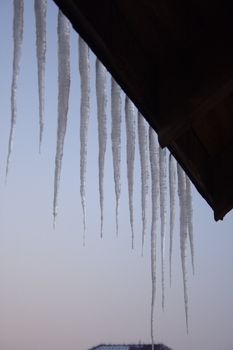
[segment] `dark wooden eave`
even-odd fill
[[[233,208],[233,43],[233,7],[230,1],[222,0],[188,0],[101,0],[97,1],[85,0],[54,0],[70,21],[74,28],[85,40],[158,134],[161,146],[169,149],[187,173],[200,193],[214,210],[215,220],[222,219],[227,212]]]

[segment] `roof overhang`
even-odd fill
[[[54,0],[70,21],[74,28],[84,39],[158,134],[161,146],[168,148],[187,173],[197,189],[213,209],[216,220],[222,219],[227,212],[233,208],[233,38],[233,11],[231,2],[224,0],[192,0],[187,2],[170,0],[147,1],[143,0],[102,0],[98,1],[82,0]]]

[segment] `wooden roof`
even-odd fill
[[[185,170],[200,193],[214,210],[215,220],[222,219],[227,212],[233,208],[233,43],[233,3],[226,0],[175,0],[101,0],[97,1],[85,0],[54,0],[84,39],[110,72],[158,134],[161,147],[167,146],[172,153]]]

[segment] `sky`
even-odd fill
[[[0,349],[7,350],[85,350],[101,343],[127,343],[150,342],[150,313],[151,291],[150,254],[150,197],[148,197],[148,221],[144,257],[141,256],[141,213],[140,174],[138,145],[136,151],[134,203],[135,209],[135,249],[131,250],[131,236],[129,218],[126,170],[124,112],[122,127],[122,187],[119,216],[119,235],[116,239],[115,224],[115,198],[110,137],[110,98],[108,102],[108,135],[105,170],[104,238],[100,240],[100,216],[98,186],[98,156],[95,84],[95,56],[91,54],[91,110],[89,134],[87,168],[87,222],[86,247],[82,243],[82,214],[79,190],[79,134],[80,84],[78,68],[78,38],[75,32],[71,32],[71,88],[68,120],[59,197],[59,205],[56,229],[53,229],[52,205],[57,118],[57,36],[56,32],[57,10],[55,3],[48,0],[45,127],[41,154],[39,154],[39,138],[37,72],[35,52],[35,27],[33,1],[25,1],[24,41],[17,95],[17,119],[13,149],[7,185],[5,185],[5,172],[10,120],[10,92],[12,69],[12,1],[2,0],[0,4],[0,104],[1,108],[0,151]],[[170,289],[168,277],[168,229],[166,233],[166,282],[165,311],[161,307],[161,285],[158,283],[155,316],[155,342],[163,342],[174,350],[194,350],[201,348],[208,350],[228,350],[233,348],[233,253],[233,213],[229,213],[222,222],[215,223],[211,209],[195,189],[193,191],[196,273],[192,275],[190,257],[188,263],[189,314],[189,335],[186,334],[179,242],[178,205],[176,212],[175,240],[173,262],[173,283]],[[158,251],[158,282],[160,281],[160,256]],[[110,79],[108,74],[108,92]]]

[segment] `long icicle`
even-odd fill
[[[152,350],[154,349],[154,314],[156,291],[156,285],[157,281],[156,274],[156,260],[157,238],[158,225],[159,209],[159,146],[156,133],[150,126],[149,131],[149,148],[151,171],[151,175],[152,197],[152,212],[151,235],[151,269],[152,287],[151,310],[151,332]]]
[[[47,0],[34,0],[34,7],[36,27],[36,47],[37,55],[38,77],[38,81],[39,103],[39,123],[40,127],[39,138],[39,152],[41,149],[42,140],[43,136],[44,124],[45,94],[45,72],[46,50],[46,22],[47,4]]]
[[[132,250],[134,246],[134,217],[133,198],[134,176],[134,168],[135,154],[136,122],[135,107],[131,100],[126,95],[125,100],[125,116],[126,126],[127,160],[127,168],[128,190],[129,200],[130,220],[132,236]]]
[[[11,152],[12,152],[14,133],[16,121],[16,108],[17,110],[16,101],[16,97],[18,78],[20,70],[20,63],[22,50],[23,36],[23,27],[24,5],[24,0],[14,0],[14,8],[13,31],[13,72],[11,88],[11,124],[9,138],[8,147],[8,151],[6,169],[6,178],[7,178],[9,170]]]
[[[159,151],[160,175],[160,208],[161,230],[161,268],[162,296],[162,307],[164,310],[165,298],[165,237],[166,215],[166,205],[167,183],[167,166],[166,151],[165,147],[163,150],[160,146]]]
[[[188,332],[188,299],[187,280],[187,276],[186,257],[188,229],[187,214],[187,206],[186,199],[187,201],[186,192],[186,185],[185,174],[183,170],[180,166],[181,165],[177,164],[178,187],[178,191],[180,210],[180,244],[181,260],[183,277],[184,299],[185,308],[186,324],[187,334]]]
[[[98,129],[99,151],[99,189],[100,199],[101,221],[101,239],[103,236],[103,221],[104,199],[104,188],[103,184],[104,180],[104,168],[106,148],[107,137],[106,116],[107,93],[106,90],[106,69],[100,61],[96,58],[96,85],[97,107]]]
[[[146,121],[139,111],[138,114],[138,129],[139,151],[140,156],[141,174],[141,196],[142,218],[143,227],[142,234],[142,254],[143,256],[144,241],[146,230],[146,209],[147,205],[148,185],[148,125]]]
[[[115,185],[116,207],[116,233],[118,236],[118,215],[119,201],[121,189],[120,178],[121,151],[121,89],[112,76],[111,81],[111,105],[112,127],[111,133],[112,149],[113,161],[114,179]]]
[[[90,69],[89,52],[89,48],[82,38],[79,35],[79,69],[80,75],[81,93],[80,116],[80,190],[81,200],[83,212],[83,244],[85,245],[86,219],[85,185],[86,181],[86,172],[87,152],[88,130],[89,119],[90,113]]]
[[[59,9],[58,16],[58,23],[57,27],[58,41],[58,115],[57,138],[57,142],[55,164],[54,189],[53,211],[54,223],[55,224],[57,213],[57,209],[58,195],[60,180],[62,163],[64,143],[65,136],[66,132],[68,109],[69,98],[70,84],[70,24],[67,18],[66,18]]]
[[[188,230],[189,238],[191,254],[192,267],[193,275],[195,271],[194,252],[194,246],[193,227],[193,216],[192,197],[191,186],[191,182],[188,176],[186,174],[186,192],[187,208],[187,212]]]
[[[172,277],[172,263],[173,243],[174,226],[175,222],[175,204],[176,184],[176,163],[174,158],[170,153],[169,160],[169,179],[170,209],[170,237],[169,258],[169,267],[170,285],[171,287]]]

